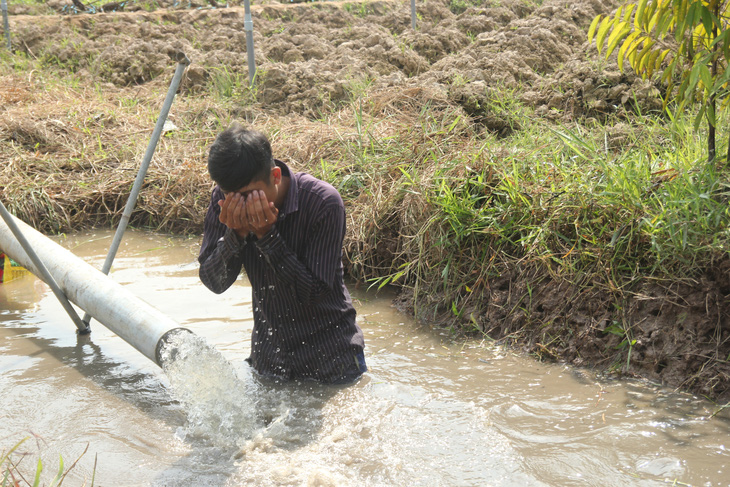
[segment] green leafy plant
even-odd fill
[[[728,94],[730,47],[728,24],[730,20],[730,3],[720,0],[641,0],[637,2],[627,2],[611,15],[599,15],[595,17],[588,31],[588,39],[590,43],[595,39],[599,53],[605,49],[607,58],[617,49],[618,66],[622,71],[627,60],[635,72],[646,79],[660,73],[660,81],[666,85],[665,107],[670,100],[674,100],[680,110],[695,102],[699,102],[699,110],[695,119],[695,131],[704,117],[708,124],[707,148],[709,161],[714,161],[716,154],[716,132],[718,103],[721,109],[725,109],[730,101]],[[728,149],[730,157],[730,143]]]

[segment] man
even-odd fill
[[[343,279],[342,247],[345,231],[345,212],[341,196],[332,186],[305,173],[293,173],[283,162],[273,159],[270,143],[262,133],[235,124],[218,136],[210,148],[208,163],[209,174],[216,184],[205,219],[203,241],[199,257],[201,282],[218,295],[229,288],[244,268],[252,287],[254,323],[249,361],[259,374],[286,379],[312,379],[325,383],[346,383],[354,381],[366,370],[363,333],[355,321],[356,313]]]

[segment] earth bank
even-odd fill
[[[51,0],[41,6],[56,13],[42,15],[31,6],[11,5],[11,29],[17,56],[4,64],[13,68],[0,76],[0,152],[4,161],[0,196],[17,216],[50,233],[111,224],[121,211],[174,64],[167,54],[181,49],[192,59],[169,119],[177,126],[162,139],[132,222],[166,231],[200,233],[210,188],[205,167],[206,150],[216,133],[235,118],[264,129],[271,135],[276,153],[298,169],[334,175],[351,213],[345,258],[350,275],[362,281],[395,273],[401,260],[413,257],[404,250],[413,231],[413,215],[430,211],[422,201],[388,189],[401,176],[396,169],[378,179],[381,189],[365,191],[355,172],[344,169],[354,154],[337,152],[337,143],[360,144],[363,131],[384,147],[390,139],[409,142],[398,154],[421,162],[419,148],[437,138],[444,147],[467,147],[485,139],[509,141],[532,123],[592,125],[606,123],[605,148],[620,150],[630,137],[632,113],[660,111],[659,86],[618,70],[615,61],[604,61],[586,41],[586,29],[596,14],[612,12],[620,2],[593,0],[428,1],[419,6],[419,29],[411,30],[409,2],[381,1],[283,5],[272,2],[253,2],[257,69],[256,90],[248,90],[243,7],[215,8],[158,1],[159,9],[133,4],[115,12],[67,14],[69,1]],[[494,263],[499,271],[470,290],[459,314],[451,312],[455,293],[433,291],[422,297],[406,281],[398,305],[421,319],[490,337],[544,358],[607,371],[634,374],[724,401],[730,399],[730,283],[727,257],[718,254],[716,262],[677,279],[644,277],[627,288],[615,286],[608,268],[587,278],[563,273],[554,265],[512,258]],[[424,106],[447,119],[452,132],[430,132],[421,125]]]

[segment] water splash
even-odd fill
[[[282,382],[272,378],[259,377],[252,372],[239,376],[222,354],[200,337],[184,329],[176,329],[161,341],[158,359],[170,382],[171,393],[187,414],[187,424],[176,433],[182,439],[210,442],[212,446],[226,449],[233,448],[235,457],[244,458],[255,452],[270,452],[295,449],[314,441],[323,420],[322,409],[327,402],[340,389],[309,382]]]
[[[187,414],[188,420],[186,427],[178,432],[183,438],[189,435],[198,438],[208,439],[218,446],[234,446],[241,441],[252,437],[256,431],[263,427],[264,421],[259,413],[258,400],[260,387],[250,376],[245,381],[237,375],[232,366],[216,349],[208,345],[204,339],[190,332],[184,331],[179,333],[173,333],[167,336],[161,346],[159,355],[160,363],[170,382],[173,396],[180,402]]]

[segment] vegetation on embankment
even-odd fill
[[[0,52],[0,159],[0,197],[11,212],[43,231],[54,233],[115,224],[124,207],[175,66],[163,54],[145,47],[143,59],[98,50],[97,41],[124,43],[110,33],[133,24],[154,39],[174,30],[187,40],[178,46],[201,50],[203,67],[191,66],[168,119],[175,125],[161,138],[131,224],[167,232],[200,233],[211,187],[205,167],[206,150],[217,133],[238,119],[269,133],[277,157],[333,183],[347,203],[349,220],[345,248],[347,272],[364,284],[401,286],[400,305],[420,319],[504,342],[542,358],[644,376],[722,400],[730,396],[730,285],[728,188],[730,178],[723,159],[707,164],[703,134],[693,131],[691,113],[674,118],[651,100],[657,89],[616,72],[615,64],[587,57],[589,49],[574,47],[577,65],[556,54],[551,65],[531,61],[532,68],[552,73],[532,80],[524,71],[487,83],[473,78],[474,70],[450,71],[467,56],[428,58],[424,37],[408,38],[408,17],[393,37],[408,43],[389,45],[372,25],[379,13],[351,6],[319,10],[343,35],[364,32],[336,45],[336,56],[362,54],[371,48],[402,68],[390,75],[384,66],[342,77],[309,74],[318,48],[281,48],[286,29],[303,29],[289,13],[261,23],[260,45],[270,58],[260,63],[260,80],[250,90],[241,46],[236,47],[240,59],[228,64],[226,51],[206,49],[206,39],[187,23],[191,14],[167,11],[135,20],[133,16],[46,17],[17,31],[21,49]],[[502,31],[463,36],[466,44],[447,49],[485,49],[510,33],[522,33],[519,21],[540,23],[551,2],[516,1]],[[469,26],[469,16],[435,8],[429,10],[433,38],[446,18]],[[209,38],[233,16],[221,9],[203,18]],[[291,33],[300,47],[315,42],[309,34]],[[584,37],[591,15],[583,16],[575,29]],[[56,39],[55,43],[42,43],[43,32]],[[560,32],[578,36],[560,23]]]
[[[11,486],[19,487],[24,484],[30,487],[37,487],[41,485],[47,485],[51,487],[61,487],[67,475],[76,465],[78,461],[88,451],[88,445],[81,455],[69,467],[64,467],[63,457],[58,458],[59,467],[49,484],[43,484],[41,475],[46,466],[36,453],[31,453],[25,450],[30,436],[22,439],[7,450],[0,450],[0,474],[2,487]],[[94,487],[95,467],[92,473],[90,486]],[[26,460],[29,456],[32,460]],[[33,465],[28,465],[33,461]]]

